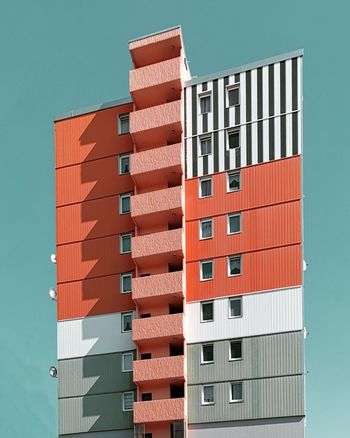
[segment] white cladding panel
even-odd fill
[[[210,322],[201,322],[201,302],[195,302],[186,303],[186,333],[187,343],[193,343],[232,338],[263,335],[264,334],[285,332],[303,330],[303,306],[302,287],[296,287],[294,288],[284,289],[252,294],[246,294],[242,296],[242,317],[234,318],[229,317],[229,297],[218,298],[213,300],[214,304],[214,321]]]
[[[123,333],[121,330],[121,313],[109,314],[89,317],[81,319],[62,321],[58,322],[57,330],[58,360],[87,356],[92,355],[119,352],[131,350],[135,349],[132,339],[131,332]]]

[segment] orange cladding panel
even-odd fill
[[[132,111],[132,104],[127,104],[59,121],[55,122],[55,134],[56,168],[84,162],[114,155],[129,151],[133,149],[132,139],[130,135],[123,135],[119,136],[117,131],[119,114],[127,113]]]

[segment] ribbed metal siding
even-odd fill
[[[83,433],[81,432],[98,431],[119,429],[131,429],[133,426],[133,411],[123,412],[122,407],[122,393],[115,393],[111,394],[94,395],[76,398],[59,399],[59,433],[62,434]]]
[[[109,354],[90,356],[83,358],[74,359],[59,361],[59,398],[69,397],[125,391],[135,389],[132,378],[132,372],[122,372],[122,353]],[[134,360],[136,357],[136,352],[134,351]]]
[[[246,379],[280,376],[299,374],[303,373],[303,332],[293,332],[280,334],[247,338],[243,338],[242,343],[242,360],[229,361],[230,347],[230,340],[214,342],[214,363],[208,364],[201,364],[201,354],[202,344],[192,344],[188,345],[187,365],[188,367],[188,384],[200,384],[210,382],[215,382]]]
[[[79,434],[59,435],[59,438],[63,437],[66,438],[134,438],[134,430],[132,429],[128,429],[126,430],[117,430],[113,431],[97,432],[93,432],[88,434],[88,437],[84,432],[83,434]]]
[[[201,405],[202,395],[202,385],[188,386],[188,414],[190,423],[201,423],[251,419],[293,416],[304,416],[303,386],[304,382],[304,376],[289,376],[268,379],[248,380],[243,382],[243,393],[244,401],[240,403],[230,403],[230,382],[218,383],[214,384],[214,390],[215,404],[206,406]]]

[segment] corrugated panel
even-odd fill
[[[269,379],[247,380],[243,382],[243,402],[237,403],[230,403],[230,382],[218,383],[214,383],[214,393],[215,405],[201,405],[202,395],[202,385],[188,386],[188,415],[189,423],[201,423],[251,419],[293,416],[304,416],[304,403],[303,396],[304,376],[289,376],[287,377],[278,377]]]
[[[132,378],[132,372],[122,372],[122,353],[115,353],[113,354],[106,354],[74,359],[59,361],[59,398],[70,397],[117,392],[127,391],[135,389]],[[134,360],[137,353],[133,350]]]
[[[131,339],[131,332],[121,333],[121,313],[115,313],[74,320],[57,322],[57,331],[58,359],[64,359],[82,357],[89,355],[93,355],[126,351],[136,349]]]
[[[58,284],[57,313],[57,319],[60,320],[79,318],[107,313],[113,313],[127,311],[135,308],[131,293],[120,293],[120,274],[101,277],[85,279],[84,280]]]
[[[201,323],[201,307],[200,302],[186,303],[186,335],[187,343],[193,343],[261,335],[268,334],[303,330],[303,312],[302,287],[289,288],[291,289],[276,290],[262,293],[248,294],[242,296],[242,308],[243,314],[241,318],[229,318],[229,297],[216,299],[214,301],[214,321]]]
[[[186,221],[207,217],[263,206],[284,202],[301,199],[301,157],[295,157],[287,159],[274,161],[241,169],[241,190],[236,192],[227,193],[227,172],[217,173],[212,176],[213,180],[213,196],[206,198],[199,198],[198,179],[186,180],[185,185],[186,217]]]
[[[199,220],[186,222],[186,258],[188,262],[198,260],[226,255],[235,254],[292,244],[301,243],[301,201],[295,201],[262,208],[243,211],[241,214],[241,232],[237,234],[228,235],[228,214],[213,217],[213,239],[199,240],[199,229],[200,225]],[[239,212],[239,210],[233,209],[231,213]]]
[[[285,418],[279,419],[257,420],[213,423],[194,425],[189,425],[188,438],[212,438],[212,437],[229,438],[235,437],[244,438],[304,438],[305,423],[304,418],[297,417],[295,418]]]
[[[130,175],[118,175],[118,156],[113,156],[93,161],[85,162],[81,164],[67,167],[56,170],[56,205],[60,206],[99,198],[133,191],[133,183]]]
[[[227,256],[214,259],[214,276],[213,280],[205,281],[200,281],[200,262],[191,262],[186,264],[187,275],[186,276],[186,297],[187,301],[200,300],[223,296],[290,287],[302,284],[302,247],[299,245],[288,246],[242,254],[242,274],[238,276],[228,276],[228,261]]]
[[[188,384],[200,384],[211,382],[272,377],[288,375],[302,374],[304,371],[303,345],[304,341],[303,332],[298,332],[282,333],[273,335],[243,338],[242,343],[242,360],[230,361],[230,340],[226,340],[214,342],[214,363],[201,364],[201,356],[202,344],[188,344],[187,364],[188,374]]]
[[[95,239],[64,245],[57,247],[57,283],[80,280],[93,277],[115,274],[134,270],[134,264],[131,258],[131,254],[120,254],[120,236],[114,236]]]
[[[90,432],[88,436],[85,433],[79,434],[60,435],[59,438],[63,438],[61,437],[68,438],[134,438],[134,429],[127,429],[125,430],[116,430],[112,431],[96,432]]]
[[[55,123],[56,166],[57,167],[67,166],[89,160],[93,160],[122,153],[133,149],[132,139],[130,135],[125,135],[119,136],[117,131],[118,121],[118,115],[132,111],[132,104],[127,104],[83,115],[69,119],[62,120]]]
[[[133,426],[133,411],[123,412],[122,407],[122,393],[114,393],[108,394],[96,395],[74,398],[59,399],[59,430],[60,434],[70,434],[86,432],[92,432],[119,429],[131,429]]]

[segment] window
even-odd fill
[[[232,214],[228,215],[228,234],[233,234],[241,232],[241,213],[234,213],[236,214]]]
[[[141,398],[142,401],[151,401],[152,399],[152,393],[142,393]]]
[[[209,321],[213,321],[214,319],[214,312],[213,303],[212,301],[208,302],[202,302],[201,305],[201,321],[204,322]]]
[[[241,382],[234,382],[236,383],[231,383],[231,402],[239,402],[243,401],[243,383]]]
[[[209,113],[211,110],[211,94],[209,93],[204,93],[206,94],[202,94],[199,96],[200,106],[200,113],[203,114]]]
[[[231,149],[235,149],[240,147],[240,133],[238,129],[233,129],[235,130],[231,130],[227,131],[227,140],[228,148]]]
[[[153,358],[152,357],[151,353],[141,353],[141,360],[145,360]]]
[[[201,219],[200,222],[200,238],[201,240],[204,239],[212,238],[213,233],[212,232],[212,220],[211,218],[209,219]]]
[[[232,256],[228,257],[228,275],[231,276],[241,275],[241,270],[242,272],[241,265],[241,256],[239,255],[234,255],[236,256]]]
[[[212,385],[207,385],[202,387],[202,404],[205,405],[210,404],[214,404],[214,386]]]
[[[212,196],[212,178],[203,178],[199,180],[199,182],[200,188],[199,186],[200,194],[200,198],[209,197],[207,196]]]
[[[228,173],[227,182],[227,190],[228,192],[232,192],[240,190],[241,185],[240,178],[240,172],[235,172],[231,173]]]
[[[130,273],[122,273],[121,276],[121,293],[127,293],[131,292],[132,274]]]
[[[133,357],[133,353],[123,353],[122,358],[122,371],[124,372],[128,372],[132,371]]]
[[[229,302],[230,313],[229,314],[231,318],[241,317],[242,315],[242,297],[237,297],[239,298],[231,298]]]
[[[134,393],[132,392],[124,392],[123,395],[123,411],[132,411],[133,409]]]
[[[229,107],[239,105],[240,101],[239,88],[239,84],[237,84],[229,86],[226,88],[227,92],[227,106]]]
[[[118,129],[119,135],[129,133],[129,114],[120,114],[119,117]]]
[[[202,358],[201,363],[212,363],[214,360],[214,351],[213,344],[204,344],[206,345],[202,345]]]
[[[201,156],[210,155],[212,152],[212,144],[211,137],[204,137],[200,139],[200,148]]]
[[[203,281],[209,280],[213,279],[213,260],[208,260],[204,261],[201,261],[200,264],[200,280]]]
[[[230,360],[237,360],[242,359],[242,340],[236,340],[230,342]]]
[[[152,433],[145,433],[144,436],[144,438],[152,438]]]
[[[122,254],[131,252],[131,234],[124,234],[120,235],[120,253]]]
[[[128,154],[124,154],[126,155],[120,155],[119,158],[119,175],[131,173],[130,172],[130,155]]]
[[[130,213],[130,200],[131,196],[129,192],[128,194],[123,194],[119,196],[119,210],[120,214],[123,214]]]
[[[122,313],[122,332],[130,332],[132,329],[132,313]]]

